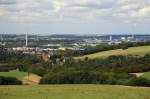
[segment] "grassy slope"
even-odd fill
[[[140,88],[132,87],[118,86],[100,85],[41,85],[37,86],[0,86],[0,99],[150,99],[150,94],[149,96],[150,90],[150,88]]]
[[[19,79],[23,79],[23,77],[27,76],[27,73],[26,72],[22,72],[15,70],[7,72],[0,72],[0,76],[11,77],[15,77]]]
[[[7,66],[9,64],[4,64],[0,63],[0,66]]]
[[[146,78],[150,80],[150,72],[146,72],[141,76],[145,78]]]
[[[77,57],[77,59],[80,58],[78,59],[82,58],[81,59],[86,57],[91,58],[96,58],[107,57],[113,55],[129,55],[127,54],[136,55],[142,55],[148,53],[150,53],[150,46],[142,46],[138,47],[132,47],[126,50],[119,49],[115,50],[106,51],[100,52],[93,54],[82,56],[81,57]]]

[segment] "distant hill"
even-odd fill
[[[86,57],[91,58],[89,59],[98,58],[103,58],[113,55],[143,55],[149,53],[150,53],[150,46],[141,46],[139,47],[132,47],[124,50],[122,49],[112,50],[108,51],[104,51],[92,54],[86,55],[80,57],[76,57],[76,59],[82,59]]]

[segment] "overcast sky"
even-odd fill
[[[53,34],[58,33],[56,34],[63,33],[72,34],[76,33],[81,34],[110,34],[137,33],[150,34],[150,0],[0,0],[0,33],[15,33],[22,34],[26,32],[31,33],[38,34],[42,33],[43,34]]]

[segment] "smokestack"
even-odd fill
[[[3,41],[3,38],[1,33],[1,41]]]
[[[112,35],[110,35],[109,40],[112,41]]]
[[[132,39],[134,39],[134,34],[132,34]]]
[[[26,48],[28,45],[28,34],[26,32]]]

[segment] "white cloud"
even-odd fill
[[[2,16],[6,13],[4,11],[0,9],[0,16]]]
[[[137,18],[141,20],[146,17],[150,17],[150,0],[79,0],[81,1],[77,0],[10,0],[12,1],[4,0],[0,0],[0,16],[4,16],[9,20],[18,21],[18,18],[24,21],[43,21],[50,20],[48,21],[58,20],[73,19],[75,18],[79,20],[79,21],[86,20],[97,20],[101,19],[106,18],[110,20],[116,19],[119,20],[132,21],[137,20],[133,18]]]
[[[150,7],[145,7],[136,12],[133,16],[135,15],[136,16],[142,17],[146,17],[150,15]]]

